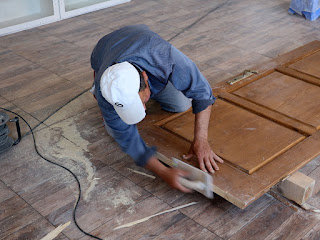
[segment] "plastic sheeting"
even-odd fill
[[[296,13],[297,13],[306,17],[305,18],[311,21],[313,21],[317,19],[320,15],[320,0],[291,0],[291,3],[289,9],[289,13],[293,14]]]

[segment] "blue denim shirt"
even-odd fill
[[[112,105],[107,102],[102,95],[100,89],[100,79],[104,71],[110,66],[114,64],[126,61],[134,64],[138,66],[147,73],[151,94],[151,98],[165,88],[166,84],[170,81],[176,89],[180,91],[187,97],[192,99],[192,103],[193,113],[198,113],[214,103],[215,99],[210,86],[208,82],[191,60],[168,42],[163,39],[157,34],[153,32],[145,25],[133,25],[122,28],[107,35],[100,39],[93,51],[91,57],[91,65],[96,74],[95,79],[95,94],[104,119],[108,126],[113,132],[114,137],[124,152],[131,156],[138,166],[144,166],[150,158],[155,153],[155,147],[150,148],[145,144],[138,131],[136,125],[128,125],[122,121],[114,109]]]

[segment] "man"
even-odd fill
[[[93,92],[101,109],[107,132],[118,142],[124,152],[131,156],[135,161],[137,165],[145,167],[159,176],[171,186],[185,192],[191,192],[179,183],[178,178],[187,174],[183,171],[166,167],[154,157],[155,147],[148,147],[139,134],[136,124],[145,118],[146,103],[150,97],[160,103],[163,109],[172,112],[183,112],[192,106],[195,117],[195,136],[186,159],[195,155],[198,159],[200,167],[203,171],[212,172],[219,169],[215,161],[224,162],[212,150],[208,142],[208,127],[211,110],[211,106],[215,100],[210,85],[192,61],[169,43],[153,32],[145,25],[132,25],[120,29],[107,35],[99,40],[92,53],[91,60],[91,65],[95,73],[95,78]]]

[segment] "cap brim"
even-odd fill
[[[137,94],[135,97],[135,98],[130,105],[125,107],[126,108],[115,106],[114,105],[115,110],[119,116],[126,124],[131,125],[136,124],[143,120],[145,118],[146,114],[145,109],[142,103],[140,96]]]

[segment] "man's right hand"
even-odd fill
[[[148,162],[146,166],[146,168],[150,170],[156,174],[163,179],[166,183],[172,187],[177,189],[183,192],[188,193],[192,192],[192,190],[185,187],[179,182],[179,178],[182,177],[188,176],[188,173],[184,171],[177,169],[173,168],[169,168],[162,164],[159,160],[154,157],[152,157]]]

